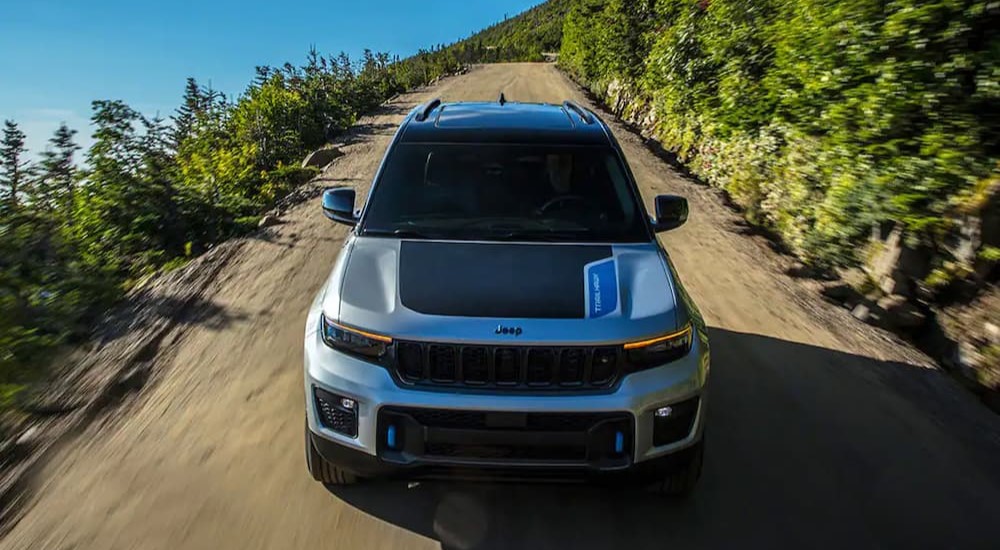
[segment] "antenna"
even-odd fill
[[[506,104],[507,100],[503,92],[504,91],[501,91],[498,98],[498,103],[502,106]]]

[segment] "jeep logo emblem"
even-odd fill
[[[501,335],[507,335],[520,336],[523,331],[521,327],[517,326],[513,326],[509,327],[501,325],[498,325],[495,330],[495,334]]]

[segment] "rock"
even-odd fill
[[[989,266],[983,266],[977,257],[984,246],[1000,246],[1000,178],[995,178],[984,183],[969,201],[951,221],[954,229],[944,240],[944,248],[960,263],[967,266],[974,266],[978,276],[984,271],[989,271]]]
[[[962,339],[955,348],[954,364],[965,377],[971,380],[978,380],[978,371],[982,368],[985,361],[985,356],[981,354],[975,345],[968,341]]]
[[[879,282],[879,288],[887,295],[891,295],[895,294],[907,296],[911,296],[913,286],[908,279],[906,279],[901,272],[897,271],[892,274],[885,277]]]
[[[337,147],[328,147],[315,151],[306,157],[302,164],[303,168],[311,166],[322,169],[328,165],[334,160],[345,154]]]
[[[917,328],[923,325],[926,320],[926,315],[915,305],[910,302],[905,296],[899,295],[891,295],[883,298],[878,301],[877,305],[885,313],[882,317],[882,322],[888,328],[911,329]]]
[[[1000,326],[990,322],[986,322],[984,325],[984,332],[987,343],[994,345],[1000,345]]]
[[[27,447],[29,448],[34,446],[39,442],[41,431],[35,426],[31,426],[19,435],[15,442],[15,446],[23,448]]]
[[[878,247],[863,267],[865,271],[873,281],[877,282],[885,293],[909,296],[915,288],[913,282],[925,278],[930,270],[930,256],[925,249],[912,247],[906,244],[903,230],[897,227],[891,231],[883,241],[877,241],[873,246]]]
[[[830,301],[837,303],[856,303],[861,299],[861,295],[850,285],[844,282],[832,282],[823,286],[821,290],[821,294]]]
[[[135,391],[142,388],[149,378],[150,370],[149,365],[137,365],[122,373],[115,382],[113,392],[119,395]]]
[[[853,317],[863,322],[868,322],[871,318],[871,309],[868,304],[860,303],[854,307],[851,313]]]
[[[989,246],[1000,246],[1000,179],[995,179],[985,192],[988,196],[979,214],[980,220],[980,235],[982,244]]]
[[[277,217],[273,215],[264,215],[260,220],[258,224],[258,228],[264,228],[269,227],[280,224],[281,220]]]

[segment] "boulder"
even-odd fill
[[[19,435],[15,441],[15,445],[22,448],[30,448],[35,446],[41,441],[41,432],[37,426],[31,426]]]
[[[280,224],[281,220],[276,216],[268,214],[270,215],[264,215],[260,220],[258,224],[258,228],[264,228],[269,227]]]
[[[984,332],[986,343],[993,345],[1000,346],[1000,326],[991,322],[985,322],[983,332]]]
[[[856,303],[863,298],[849,283],[836,281],[822,285],[821,294],[828,300],[835,303],[846,304]]]
[[[908,278],[901,271],[896,271],[891,274],[884,277],[879,283],[879,288],[887,295],[891,295],[895,294],[909,296],[913,296],[913,286]]]
[[[322,169],[344,154],[338,147],[329,147],[317,150],[307,156],[302,163],[302,168],[310,167],[310,166]]]
[[[983,368],[986,358],[973,343],[966,340],[961,340],[955,348],[953,360],[954,364],[965,377],[973,381],[978,380],[978,372]]]
[[[984,246],[1000,246],[1000,180],[996,178],[983,183],[980,189],[974,193],[968,203],[963,206],[952,220],[954,229],[945,240],[945,248],[956,260],[965,265],[979,267],[978,254]]]
[[[851,313],[853,317],[863,322],[869,322],[872,317],[871,313],[871,309],[869,305],[865,303],[860,303],[854,307]]]
[[[982,244],[990,246],[1000,246],[1000,178],[991,183],[986,192],[988,197],[985,201],[979,213],[980,223],[980,235]]]
[[[875,251],[865,263],[863,269],[874,282],[886,293],[910,296],[915,288],[915,282],[926,277],[930,270],[930,255],[923,247],[914,247],[907,244],[903,230],[898,227],[889,232],[885,240],[879,240],[877,234],[872,236],[877,240],[873,244]]]

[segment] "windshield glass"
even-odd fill
[[[539,240],[593,242],[640,242],[650,239],[643,219],[644,211],[636,200],[617,156],[610,147],[485,144],[417,144],[399,144],[391,154],[369,204],[361,230],[365,235],[394,235],[415,238],[470,240]]]

